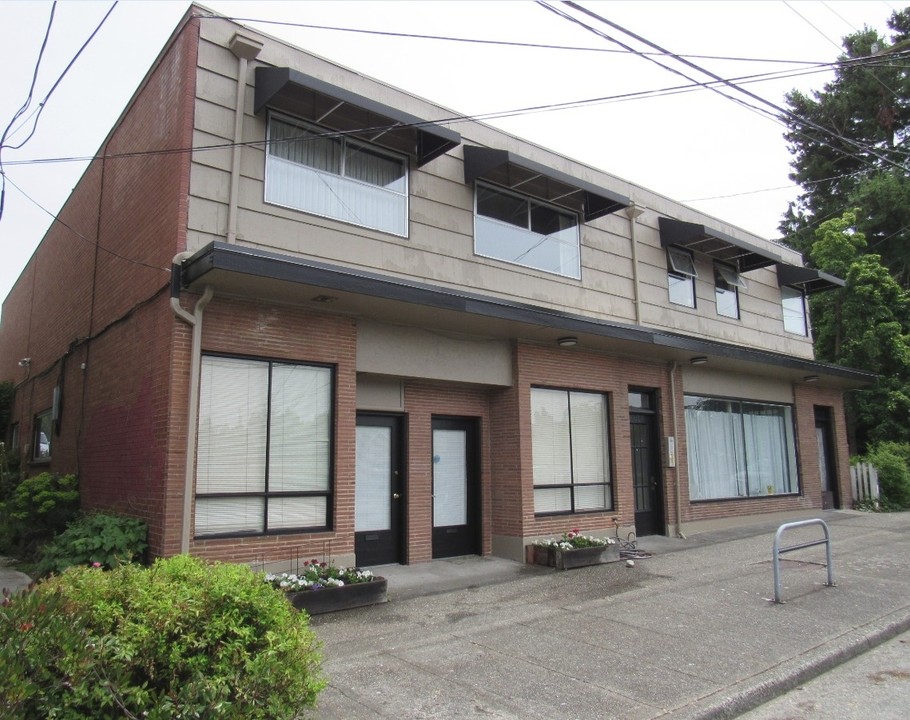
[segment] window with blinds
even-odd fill
[[[533,477],[536,514],[568,513],[611,510],[613,506],[608,433],[607,401],[605,396],[596,393],[537,388],[531,389]]]
[[[195,532],[197,536],[328,529],[330,524],[332,396],[333,374],[329,367],[212,356],[202,357],[197,458]]]
[[[340,133],[272,114],[269,119],[269,137],[266,157],[265,198],[266,202],[402,236],[407,236],[408,191],[406,159],[349,138]]]

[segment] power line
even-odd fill
[[[351,33],[409,39],[418,39],[511,47],[591,52],[615,54],[626,54],[630,51],[599,47],[572,46],[537,43],[459,37],[383,31],[272,20],[253,18],[227,17],[203,15],[194,16],[205,19],[215,19],[299,28]],[[706,55],[683,55],[683,57],[699,59],[745,62],[815,65],[821,64],[817,61]],[[661,53],[644,53],[658,55]]]
[[[119,0],[115,0],[96,28],[89,36],[66,66],[63,71],[51,87],[39,105],[38,111],[34,114],[32,128],[28,135],[18,145],[6,145],[7,134],[9,130],[19,113],[14,118],[0,142],[0,151],[5,148],[14,149],[21,149],[34,135],[41,115],[49,99],[83,52],[99,31],[118,4]],[[0,219],[2,219],[5,193],[6,176],[3,168],[2,161],[0,161],[0,176],[2,176],[2,187],[0,187]],[[44,51],[50,31],[53,18],[53,8],[47,31],[39,60]],[[30,102],[38,70],[37,63],[28,101],[22,111]],[[56,0],[53,7],[56,7]]]
[[[112,256],[133,264],[165,272],[170,272],[170,268],[163,268],[145,263],[119,254],[101,245],[99,240],[93,240],[81,233],[52,212],[48,210],[28,194],[11,179],[8,179],[9,183],[22,195],[37,207],[51,217],[54,221],[67,229],[75,236],[91,245]]]
[[[6,184],[6,175],[3,168],[2,151],[5,146],[6,140],[15,122],[28,108],[31,103],[41,63],[50,34],[57,5],[56,0],[52,5],[46,31],[36,61],[29,90],[26,99],[23,104],[11,119],[0,138],[0,218],[2,218],[3,210],[5,204]]]
[[[790,111],[738,85],[715,74],[623,27],[579,5],[571,0],[564,0],[563,4],[622,32],[640,42],[661,52],[665,55],[711,78],[715,81],[772,109],[780,115],[773,115],[768,111],[727,95],[714,86],[703,85],[708,89],[741,105],[772,117],[776,121],[781,122],[781,115],[791,120],[803,123],[807,126],[858,150],[874,157],[885,164],[903,170],[903,166],[880,154],[872,148],[860,142],[847,137],[805,118],[800,118]],[[538,4],[572,21],[588,27],[574,18],[553,8],[542,0],[538,0]],[[687,77],[684,73],[662,64],[651,58],[646,58],[671,72]],[[844,155],[865,163],[867,158],[841,150]],[[613,42],[622,43],[591,27],[592,31]]]

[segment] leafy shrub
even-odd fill
[[[910,508],[910,445],[893,442],[884,442],[874,446],[866,458],[878,469],[879,485],[883,503],[894,509],[905,509]]]
[[[23,480],[13,490],[9,499],[5,504],[5,516],[11,542],[28,551],[34,550],[35,545],[48,540],[58,533],[63,531],[69,522],[75,518],[79,510],[78,479],[73,475],[61,475],[45,472]]]
[[[41,583],[0,610],[0,631],[6,639],[0,648],[0,716],[34,720],[49,718],[139,717],[160,720],[182,717],[275,720],[295,718],[303,708],[312,706],[324,683],[319,674],[321,656],[306,614],[294,611],[282,594],[269,587],[245,565],[209,564],[186,555],[158,561],[150,568],[124,564],[111,571],[76,566]]]
[[[140,519],[103,513],[81,516],[71,523],[66,530],[41,549],[42,556],[35,570],[39,576],[54,572],[60,572],[73,565],[91,565],[95,563],[109,569],[121,564],[140,560],[147,546],[147,524]]]

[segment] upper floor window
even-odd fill
[[[613,508],[608,435],[607,400],[604,395],[588,392],[533,388],[531,392],[533,477],[536,513],[567,513],[588,511],[609,510]]]
[[[329,528],[332,499],[331,467],[333,412],[333,371],[329,367],[234,358],[203,356],[201,370],[195,515],[195,535],[250,534],[295,530],[320,530]]]
[[[808,334],[807,325],[807,317],[804,293],[800,290],[790,286],[783,285],[780,287],[783,315],[784,329],[788,332],[799,334],[804,336]]]
[[[53,410],[50,408],[35,416],[34,427],[34,435],[32,457],[36,460],[51,460],[51,440],[53,433]]]
[[[407,162],[405,158],[349,138],[341,134],[282,116],[270,115],[269,120],[265,183],[265,198],[267,202],[402,236],[407,236],[408,207]]]
[[[730,266],[717,263],[714,267],[715,271],[715,294],[717,314],[722,316],[739,319],[739,303],[738,292],[739,288],[745,289],[746,284],[738,272]]]
[[[577,216],[549,205],[478,182],[476,186],[475,252],[480,255],[576,279],[580,279],[580,238]]]
[[[698,277],[692,253],[677,247],[667,247],[668,267],[668,279],[669,299],[672,303],[694,308],[696,304],[695,299],[695,279]]]

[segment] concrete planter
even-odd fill
[[[348,584],[340,587],[290,592],[286,593],[287,598],[297,610],[303,610],[312,615],[322,614],[387,602],[387,579],[382,577],[375,577],[371,582]]]
[[[618,545],[612,544],[611,545],[566,549],[561,549],[553,547],[533,546],[533,562],[537,564],[554,567],[558,570],[563,570],[599,564],[619,560],[619,554]]]

